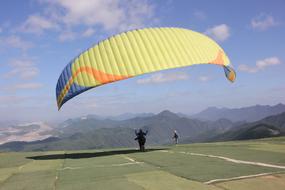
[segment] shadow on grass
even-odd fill
[[[98,152],[94,152],[76,153],[71,153],[59,154],[43,155],[37,156],[27,157],[28,159],[39,160],[44,160],[63,159],[77,159],[88,158],[99,157],[116,155],[123,154],[142,153],[151,152],[153,151],[164,150],[166,149],[158,149],[152,148],[154,149],[148,149],[144,152],[139,152],[141,151],[133,149],[121,150],[106,151]]]

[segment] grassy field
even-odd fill
[[[0,189],[10,190],[31,189],[35,190],[58,189],[85,189],[112,189],[137,190],[178,189],[209,189],[217,190],[234,189],[238,190],[243,189],[260,190],[264,189],[285,190],[285,138],[275,138],[255,141],[244,141],[179,145],[166,147],[149,147],[147,152],[141,153],[131,149],[91,150],[67,152],[63,151],[49,152],[0,153]]]

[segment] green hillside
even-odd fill
[[[148,147],[148,151],[143,153],[133,149],[117,149],[68,151],[8,153],[4,152],[0,153],[0,189],[6,190],[39,189],[74,189],[78,190],[83,189],[117,189],[131,190],[184,189],[251,189],[255,190],[270,189],[278,190],[285,189],[285,137],[278,137],[280,138],[263,139],[252,141],[235,141],[218,143],[183,144],[178,146],[156,147]]]
[[[218,136],[209,137],[207,141],[220,141],[241,140],[254,139],[265,138],[283,136],[285,135],[285,112],[280,114],[267,117],[259,121],[254,122],[250,123],[246,123],[239,126],[234,127],[223,133],[216,135]]]

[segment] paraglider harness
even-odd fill
[[[145,136],[147,135],[148,131],[144,132],[140,129],[138,133],[136,129],[135,131],[136,137],[134,140],[137,140],[139,144],[140,148],[140,151],[145,151],[145,145],[144,147],[146,140]]]

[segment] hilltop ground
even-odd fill
[[[48,152],[6,153],[0,153],[0,189],[10,190],[29,189],[37,190],[46,189],[102,189],[106,190],[111,189],[137,190],[180,189],[199,189],[222,190],[229,189],[238,190],[243,189],[260,190],[264,189],[268,190],[272,189],[277,190],[285,189],[285,137],[281,138],[265,139],[255,141],[242,141],[215,143],[191,144],[166,147],[156,147],[149,148],[147,152],[141,153],[131,149],[91,150],[66,152],[62,151]]]

